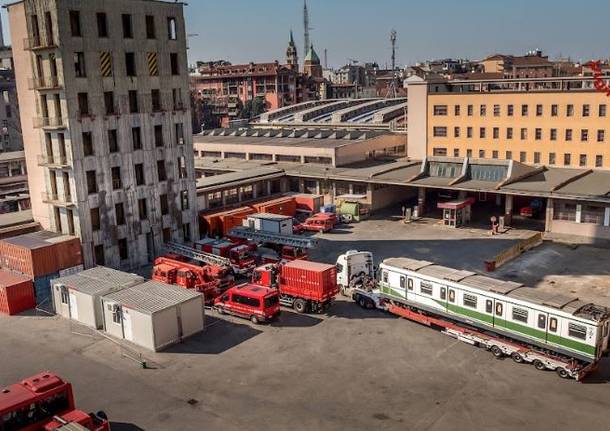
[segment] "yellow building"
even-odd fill
[[[426,81],[418,77],[411,77],[408,81],[408,109],[409,157],[422,158],[429,155],[497,159],[513,159],[524,163],[541,165],[582,168],[610,168],[610,120],[608,116],[609,97],[594,88],[594,80],[590,77],[485,80],[477,81]]]

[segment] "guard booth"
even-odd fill
[[[471,218],[471,207],[475,200],[472,196],[471,198],[460,199],[443,202],[439,202],[437,205],[438,208],[443,210],[443,224],[450,227],[457,228],[469,223]]]

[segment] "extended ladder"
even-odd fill
[[[317,239],[310,237],[306,237],[294,235],[287,235],[255,230],[251,228],[243,226],[232,228],[229,234],[230,236],[268,243],[291,246],[301,248],[313,248],[317,246]]]
[[[172,252],[189,258],[203,263],[221,266],[230,266],[230,260],[224,257],[219,256],[201,251],[185,245],[176,243],[165,243],[165,248],[168,252]]]

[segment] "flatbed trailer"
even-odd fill
[[[352,299],[363,308],[384,310],[390,313],[427,326],[439,329],[444,334],[471,345],[484,348],[492,353],[493,357],[500,358],[508,356],[517,363],[529,363],[539,370],[554,370],[561,378],[573,378],[578,381],[582,381],[585,376],[597,369],[597,362],[587,364],[576,360],[533,349],[524,343],[505,338],[454,322],[448,319],[433,315],[418,309],[393,302],[382,297],[378,289],[352,288]]]

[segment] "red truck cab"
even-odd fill
[[[204,252],[227,258],[230,262],[233,272],[237,274],[250,274],[254,267],[256,266],[255,259],[252,253],[254,246],[248,243],[236,243],[226,239],[220,240],[209,238],[205,238],[195,242],[195,248]]]
[[[331,231],[334,227],[337,221],[336,215],[333,213],[318,213],[313,216],[308,218],[300,225],[300,229],[303,230],[319,232],[327,232]]]
[[[231,288],[222,295],[216,298],[214,305],[215,309],[221,314],[226,313],[249,319],[256,324],[263,322],[268,322],[277,317],[280,313],[279,295],[277,290],[263,286],[254,284],[243,284]]]

